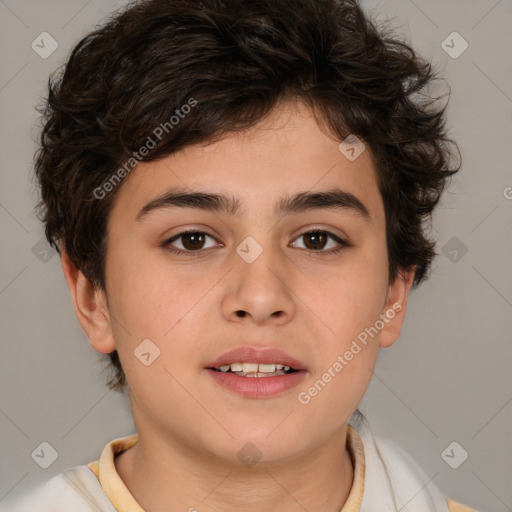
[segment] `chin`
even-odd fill
[[[300,445],[301,439],[293,437],[285,432],[279,432],[275,431],[269,435],[270,429],[264,432],[259,429],[255,433],[254,429],[247,428],[243,433],[238,433],[231,431],[233,438],[225,439],[221,446],[216,446],[212,452],[227,463],[232,464],[244,465],[248,467],[251,467],[257,464],[261,467],[265,465],[268,466],[280,464],[294,459],[307,448]]]

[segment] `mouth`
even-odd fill
[[[268,348],[242,347],[228,352],[206,366],[205,369],[215,382],[224,388],[244,397],[257,398],[266,398],[280,394],[298,385],[303,379],[307,373],[305,366],[298,360],[278,349],[269,347]]]
[[[230,363],[232,364],[223,365],[217,368],[208,368],[208,369],[223,373],[229,373],[248,378],[254,377],[261,378],[261,377],[266,378],[286,375],[300,371],[289,366],[277,363]]]

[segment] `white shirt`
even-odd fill
[[[349,425],[347,432],[347,445],[354,468],[354,481],[347,500],[340,512],[477,512],[472,509],[448,499],[406,452],[393,441],[374,435],[365,425],[357,431]],[[137,442],[138,434],[113,440],[106,445],[99,460],[86,465],[76,466],[63,472],[21,497],[15,497],[0,510],[7,512],[144,512],[129,491],[115,469],[114,457]]]

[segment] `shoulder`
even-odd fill
[[[384,512],[394,512],[398,510],[420,512],[476,512],[449,499],[434,483],[435,474],[429,476],[423,470],[411,457],[408,453],[395,442],[375,434],[365,425],[358,432],[363,445],[365,462],[365,476],[363,498],[361,506],[361,512],[378,509]]]
[[[476,512],[475,510],[464,505],[449,499],[447,500],[448,504],[448,507],[450,512]]]
[[[85,465],[80,465],[59,474],[21,496],[15,496],[2,508],[2,512],[71,512],[118,512],[105,494],[95,474]]]

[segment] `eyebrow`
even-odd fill
[[[192,208],[215,212],[223,212],[233,216],[242,216],[242,203],[235,197],[222,194],[198,191],[188,192],[184,189],[171,189],[162,195],[148,202],[139,212],[136,217],[137,222],[141,220],[151,212],[162,209],[173,208]],[[284,196],[275,204],[274,213],[276,217],[295,212],[296,213],[319,209],[334,210],[345,210],[354,212],[366,220],[371,222],[371,217],[367,208],[356,196],[351,193],[337,188],[318,192],[303,192],[290,196]]]

